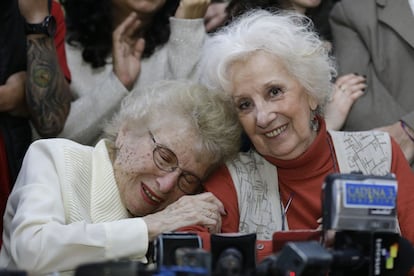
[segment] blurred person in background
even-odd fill
[[[65,9],[68,29],[67,44],[68,63],[72,73],[71,90],[75,97],[65,128],[59,136],[71,139],[84,144],[94,145],[102,133],[104,123],[118,110],[120,102],[134,88],[141,89],[158,81],[168,79],[197,79],[197,66],[202,45],[206,35],[203,17],[211,0],[158,0],[154,1],[144,0],[135,1],[125,0],[61,0]]]
[[[414,95],[413,91],[414,81],[413,75],[414,65],[414,35],[412,29],[414,25],[414,6],[413,1],[403,0],[386,1],[380,0],[368,0],[362,1],[344,0],[338,2],[332,10],[330,20],[333,36],[334,53],[338,64],[339,73],[348,72],[356,72],[362,75],[366,75],[367,81],[366,93],[353,106],[347,118],[343,129],[353,131],[376,129],[386,131],[397,141],[414,171]]]

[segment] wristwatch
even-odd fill
[[[25,27],[26,34],[45,34],[50,37],[54,37],[56,30],[56,22],[55,18],[51,15],[49,15],[44,18],[43,22],[42,22],[38,24],[31,24],[26,22]]]

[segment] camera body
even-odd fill
[[[315,276],[320,275],[328,275],[329,271],[333,256],[325,249],[321,246],[319,242],[315,241],[303,242],[288,242],[283,249],[283,253],[278,256],[275,268],[276,273],[266,273],[269,275],[311,275]],[[278,272],[284,272],[282,273],[277,273]]]
[[[181,251],[181,259],[177,261],[177,251],[179,252],[185,248],[188,249],[193,249],[202,248],[202,241],[200,237],[194,233],[178,232],[173,232],[169,233],[164,233],[158,236],[155,242],[154,249],[155,247],[155,260],[158,267],[167,266],[171,266],[178,265],[178,262],[182,262],[183,255],[183,251]]]
[[[397,182],[394,176],[390,175],[383,176],[379,176],[356,174],[331,174],[326,177],[322,193],[323,229],[340,231],[344,230],[353,231],[389,232],[393,233],[397,232],[396,204],[397,192]]]
[[[190,276],[197,275],[199,276],[211,274],[211,257],[209,253],[202,249],[202,242],[201,237],[194,233],[180,232],[172,232],[170,233],[164,233],[158,236],[155,242],[155,260],[158,271],[158,275],[177,275]]]

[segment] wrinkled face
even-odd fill
[[[114,163],[114,169],[115,177],[120,193],[121,198],[125,206],[133,216],[143,216],[161,210],[185,194],[177,186],[178,179],[183,172],[191,173],[202,179],[211,163],[205,160],[199,160],[195,159],[196,153],[193,146],[198,139],[196,135],[190,132],[184,137],[177,135],[177,132],[172,128],[165,129],[152,133],[157,143],[161,144],[174,152],[177,157],[179,167],[171,172],[167,172],[160,169],[155,165],[153,157],[153,152],[155,145],[149,133],[139,137],[125,127],[121,129],[116,141],[116,145],[118,149]],[[198,187],[194,184],[194,193]],[[198,152],[196,156],[201,156]]]
[[[232,91],[232,95],[237,108],[240,121],[245,131],[259,153],[286,160],[296,158],[304,152],[316,137],[316,133],[310,130],[311,109],[314,110],[318,104],[307,94],[305,89],[294,76],[289,73],[280,58],[263,51],[257,51],[245,60],[233,63],[230,68]]]

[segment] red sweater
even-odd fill
[[[287,213],[287,218],[290,230],[305,229],[316,229],[318,225],[317,220],[322,217],[321,206],[321,188],[326,176],[331,173],[338,172],[333,169],[337,167],[335,153],[331,153],[330,146],[332,142],[323,122],[322,127],[315,141],[307,151],[295,160],[280,160],[270,157],[264,157],[277,167],[279,188],[282,201],[285,206],[290,195],[293,194],[293,198]],[[391,172],[395,173],[398,183],[397,208],[402,235],[414,244],[414,212],[409,210],[414,210],[414,174],[397,143],[392,140],[392,159]],[[222,217],[222,233],[238,232],[239,226],[239,211],[236,191],[229,172],[224,165],[211,176],[205,184],[206,190],[215,194],[224,204],[227,215]],[[256,241],[265,247],[257,246],[258,262],[273,252],[272,241]],[[184,231],[196,231],[203,239],[205,249],[210,249],[209,233],[202,227],[183,228]]]
[[[71,80],[71,76],[69,68],[67,64],[65,45],[66,27],[64,13],[60,3],[54,0],[52,4],[51,14],[55,17],[56,23],[56,33],[54,38],[54,42],[56,49],[59,63],[62,71],[69,83]]]

